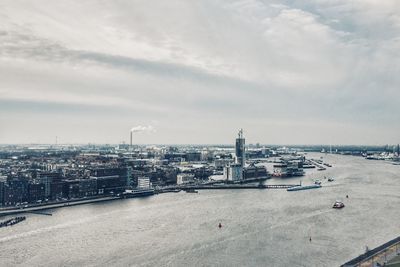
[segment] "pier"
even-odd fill
[[[73,200],[48,203],[40,205],[28,207],[26,208],[18,208],[4,209],[0,210],[0,217],[3,216],[24,213],[36,213],[41,210],[40,215],[47,215],[52,216],[47,212],[43,212],[43,210],[72,206],[85,204],[102,202],[120,199],[122,198],[118,196],[104,196],[100,197],[83,199],[79,199]]]
[[[256,185],[233,184],[225,184],[219,185],[213,184],[215,185],[188,185],[184,186],[176,187],[176,189],[187,190],[185,189],[201,190],[205,190],[226,189],[285,189],[297,186],[300,186],[300,184],[286,184],[266,185],[262,184]]]
[[[20,216],[22,217],[16,217],[11,219],[5,220],[7,221],[0,222],[0,228],[14,225],[20,222],[25,220],[27,218],[24,216]]]
[[[361,267],[374,266],[372,267],[379,266],[390,266],[392,265],[387,265],[389,261],[396,257],[396,256],[400,255],[400,236],[396,238],[387,242],[386,243],[371,250],[366,251],[365,253],[345,263],[340,267]]]

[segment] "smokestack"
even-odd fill
[[[133,135],[133,131],[130,131],[130,148],[132,151],[132,145]]]

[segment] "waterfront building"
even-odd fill
[[[194,174],[186,173],[181,173],[177,175],[177,183],[178,185],[183,184],[189,183],[194,181]]]
[[[60,181],[62,182],[52,182],[50,186],[51,190],[50,189],[51,197],[49,197],[53,200],[58,199],[65,197],[64,192],[65,181]]]
[[[14,179],[7,182],[4,187],[4,204],[7,205],[16,205],[17,203],[21,203],[27,201],[28,193],[28,181],[24,179]]]
[[[4,189],[5,183],[4,181],[0,181],[0,207],[4,205]]]
[[[251,165],[245,168],[243,173],[243,177],[244,179],[259,178],[264,178],[268,177],[268,173],[266,167],[264,166],[257,166],[253,164],[251,164]]]
[[[241,129],[238,133],[238,138],[236,139],[235,150],[236,163],[241,165],[242,168],[244,168],[245,164],[245,157],[246,159],[245,150],[245,139],[243,136],[243,130]]]
[[[304,162],[295,160],[293,161],[289,160],[291,161],[283,161],[282,163],[274,164],[273,167],[273,174],[274,176],[283,177],[302,176],[306,173],[304,172],[303,167],[303,163]]]
[[[88,196],[92,196],[97,194],[97,179],[90,178],[88,179],[80,179],[79,182],[79,196],[81,197]]]
[[[214,161],[214,165],[217,170],[221,170],[225,167],[234,162],[233,161],[233,160],[229,158],[219,158],[221,159],[217,159]]]
[[[243,169],[241,165],[242,164],[234,163],[236,164],[231,164],[231,165],[224,168],[224,178],[229,181],[235,181],[242,180],[243,178]]]
[[[91,178],[97,178],[97,187],[103,191],[112,191],[114,190],[121,191],[125,190],[127,186],[132,185],[132,167],[112,167],[108,168],[99,168],[91,169]]]
[[[39,172],[37,173],[37,177],[36,179],[37,183],[40,183],[45,185],[45,196],[46,198],[50,198],[51,196],[51,183],[55,182],[53,183],[61,182],[62,178],[61,173],[59,172]]]
[[[28,202],[33,202],[42,201],[46,198],[45,195],[45,185],[41,183],[30,183],[28,186]]]
[[[111,175],[113,176],[108,176],[90,177],[96,179],[97,183],[97,187],[98,193],[99,194],[109,193],[117,191],[121,191],[125,190],[126,186],[125,184],[121,184],[121,181],[120,176],[116,175]]]
[[[138,177],[138,183],[137,188],[140,189],[147,189],[151,188],[150,178],[148,177]]]
[[[65,180],[64,191],[64,195],[69,198],[76,198],[80,197],[79,190],[79,180],[67,180],[66,182]]]

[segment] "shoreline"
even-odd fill
[[[0,209],[0,217],[18,214],[23,213],[27,213],[50,209],[60,208],[79,205],[101,202],[110,201],[121,199],[125,198],[122,196],[102,196],[100,197],[94,197],[83,199],[79,199],[67,201],[58,202],[54,203],[48,203],[25,208],[8,208]],[[200,185],[180,186],[176,186],[159,190],[156,190],[154,194],[169,193],[174,192],[170,189],[174,190],[178,189],[184,191],[188,189],[203,190],[227,190],[231,189],[237,190],[256,189],[260,190],[267,189],[285,189],[299,185],[295,184],[266,185],[257,185],[235,184],[226,184],[224,185]],[[137,195],[139,196],[129,197],[130,198],[135,198],[148,197]]]
[[[104,197],[100,197],[88,199],[81,199],[69,201],[65,201],[57,203],[53,203],[44,205],[37,206],[24,208],[15,208],[3,210],[0,210],[0,217],[11,215],[13,215],[23,213],[27,213],[44,210],[51,209],[66,207],[87,204],[101,202],[110,201],[114,200],[121,199],[121,197],[113,196],[106,196]]]

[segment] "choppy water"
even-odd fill
[[[198,194],[176,193],[164,194],[143,199],[134,199],[78,206],[54,210],[53,216],[27,215],[27,220],[14,226],[0,229],[0,266],[215,266],[337,266],[364,252],[366,244],[371,248],[400,235],[400,167],[381,161],[368,161],[364,159],[347,156],[315,154],[324,157],[326,161],[335,166],[324,172],[309,171],[307,176],[302,178],[303,184],[311,183],[312,179],[333,176],[336,180],[331,183],[324,181],[321,189],[292,192],[284,190],[236,190],[202,191]],[[336,199],[342,199],[347,206],[341,210],[334,210],[330,207]],[[289,183],[298,183],[300,179],[296,178],[283,181]],[[278,178],[267,183],[283,183]],[[219,221],[223,225],[222,229],[217,228]],[[344,198],[347,193],[350,199]]]

